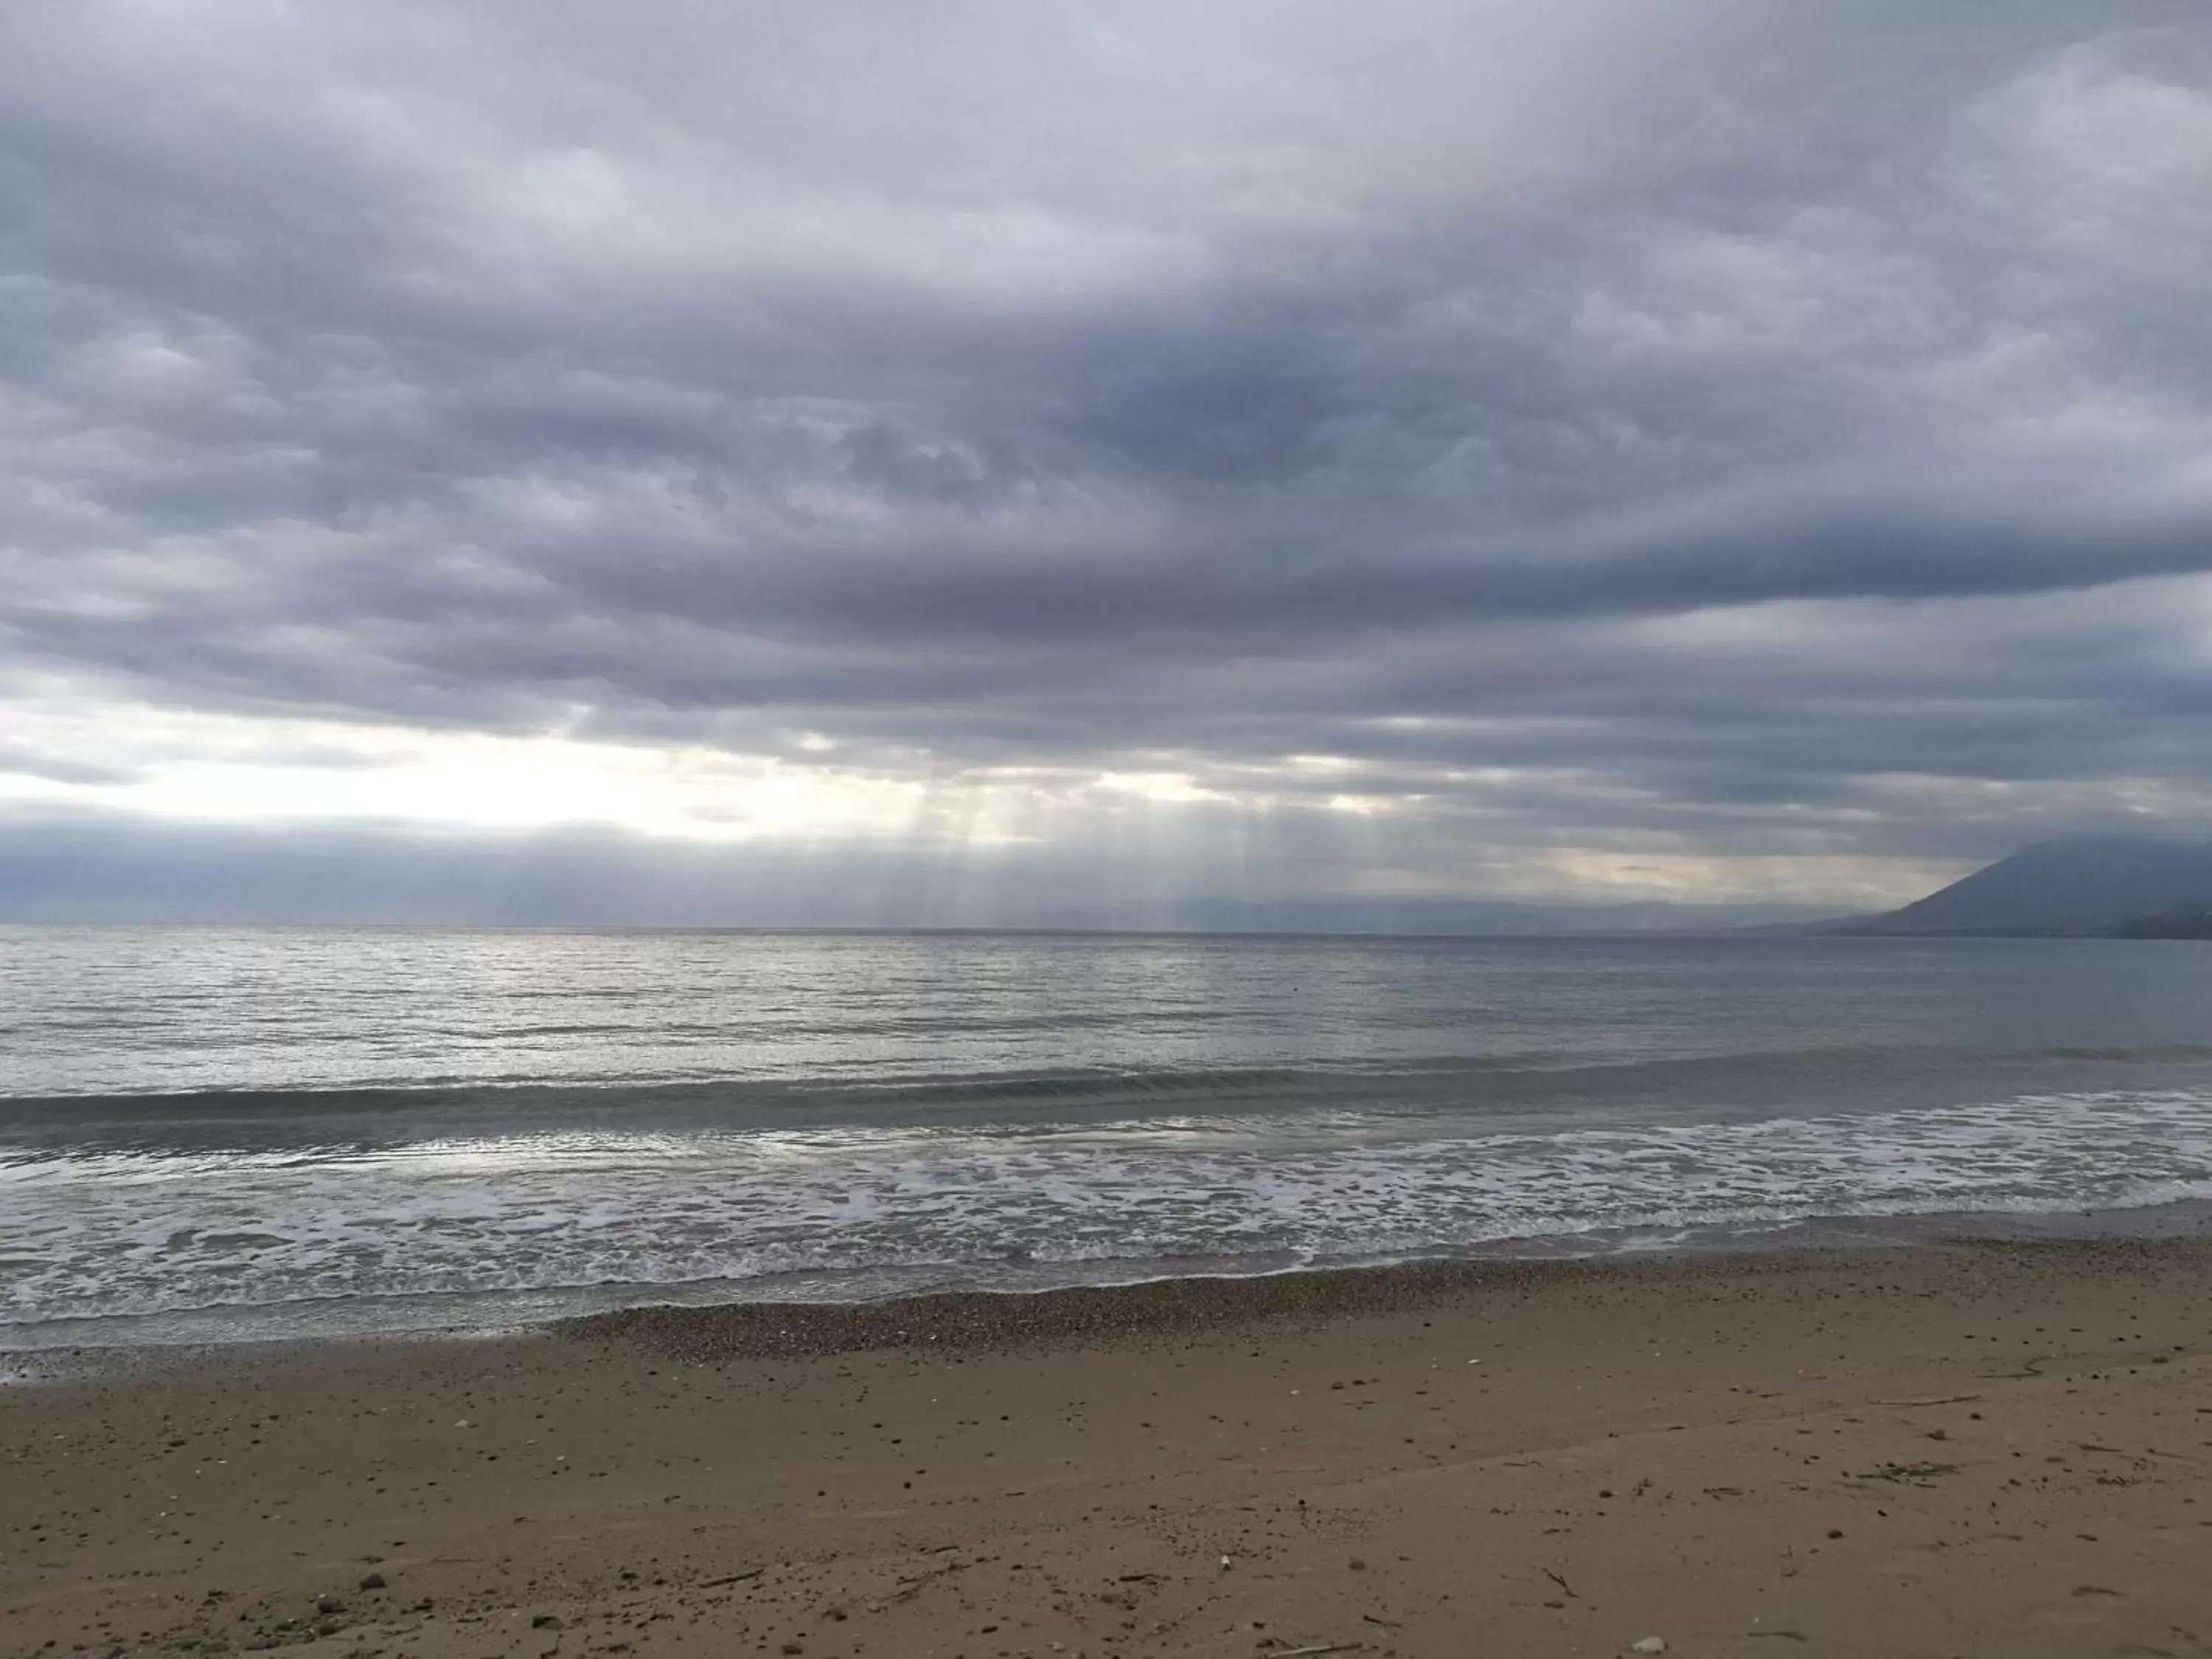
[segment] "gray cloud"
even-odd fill
[[[0,773],[65,784],[99,786],[131,781],[137,775],[126,769],[81,761],[21,744],[0,742]]]
[[[47,708],[194,710],[443,732],[565,733],[929,778],[1159,770],[1297,807],[1349,792],[1396,805],[1388,849],[1339,842],[1301,877],[1475,890],[1495,875],[1462,846],[1729,860],[1893,859],[1908,872],[2092,821],[2211,829],[2212,341],[2200,294],[2212,257],[2212,28],[2197,3],[1642,3],[1206,7],[661,8],[651,27],[606,4],[166,7],[27,0],[0,25],[0,648]],[[14,769],[93,787],[161,761],[145,744]]]

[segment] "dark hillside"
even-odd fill
[[[2212,846],[2116,838],[2053,842],[2031,846],[1895,912],[1844,923],[1833,931],[1854,933],[2106,935],[2212,911]]]

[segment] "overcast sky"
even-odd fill
[[[477,914],[461,893],[515,892],[502,915],[708,920],[996,921],[1047,899],[1150,921],[1219,898],[1790,901],[1849,909],[1901,901],[2025,840],[2086,828],[2212,836],[2212,22],[2203,0],[1067,1],[10,0],[0,10],[0,913]]]

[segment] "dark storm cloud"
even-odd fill
[[[1410,870],[1465,837],[1737,855],[1972,855],[2030,830],[2121,810],[2195,823],[2209,809],[2212,454],[2212,28],[2197,3],[1647,4],[1136,7],[664,7],[229,4],[27,0],[0,27],[0,650],[56,696],[242,714],[714,746],[805,761],[793,733],[819,734],[842,766],[942,777],[986,768],[1160,770],[1292,802],[1352,793],[1407,804]],[[92,784],[106,762],[52,758],[16,769]]]

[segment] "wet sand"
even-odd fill
[[[1846,1255],[1441,1267],[809,1310],[747,1309],[617,1315],[509,1340],[340,1345],[0,1391],[0,1655],[208,1653],[287,1647],[359,1656],[799,1655],[1613,1655],[1656,1637],[1674,1655],[2197,1655],[2212,1644],[2212,1243],[1976,1244]]]

